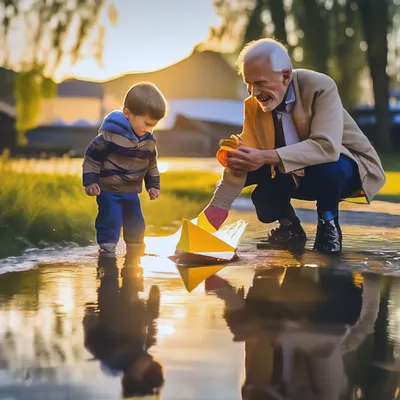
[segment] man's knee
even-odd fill
[[[248,172],[245,184],[245,187],[250,186],[257,184],[265,184],[269,181],[271,180],[271,170],[269,165],[264,165],[258,169],[257,170]]]
[[[271,223],[279,219],[279,207],[277,202],[272,198],[268,198],[260,189],[262,188],[257,187],[253,192],[251,198],[256,210],[256,213],[259,220],[264,223]]]
[[[272,223],[276,221],[280,218],[276,212],[275,210],[266,210],[263,208],[257,208],[256,206],[256,213],[258,218],[260,222],[265,223]]]
[[[307,179],[311,179],[319,188],[342,186],[347,178],[347,162],[340,159],[338,161],[315,165],[306,168],[306,175]]]

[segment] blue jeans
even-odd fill
[[[285,218],[292,220],[296,215],[290,203],[292,198],[317,202],[317,212],[321,218],[329,220],[338,216],[339,202],[357,190],[361,188],[361,184],[357,164],[346,156],[341,155],[338,161],[315,165],[305,168],[305,176],[301,178],[299,187],[296,186],[290,174],[283,174],[278,171],[274,179],[271,178],[270,165],[265,165],[255,171],[248,173],[245,186],[258,184],[252,193],[252,201],[255,206],[258,218],[262,222],[269,223]]]
[[[98,244],[111,243],[118,243],[121,232],[122,227],[125,244],[143,243],[145,228],[145,223],[141,208],[139,197],[137,193],[122,193],[106,192],[102,191],[97,197],[98,213],[95,224],[97,235],[97,240]]]

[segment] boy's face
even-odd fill
[[[146,115],[143,116],[135,115],[126,108],[125,107],[123,111],[125,116],[129,121],[133,129],[138,136],[142,136],[149,132],[152,132],[154,128],[157,124],[160,121],[152,119],[150,116]]]

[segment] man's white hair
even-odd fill
[[[285,69],[292,69],[292,64],[286,48],[281,44],[275,40],[266,38],[250,42],[243,48],[238,57],[237,66],[240,74],[243,74],[243,65],[248,61],[262,57],[269,59],[273,70],[279,72]]]

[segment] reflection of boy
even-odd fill
[[[119,240],[122,226],[125,241],[128,247],[137,247],[142,244],[145,228],[145,224],[138,195],[142,190],[143,180],[151,200],[158,198],[160,191],[160,178],[157,166],[157,158],[156,141],[152,132],[157,123],[164,117],[166,110],[166,102],[160,91],[151,83],[144,82],[135,85],[128,91],[125,97],[123,111],[115,110],[105,117],[97,137],[93,139],[86,151],[83,166],[83,182],[87,196],[97,196],[98,212],[95,225],[97,234],[97,240],[101,251],[113,253]]]
[[[140,299],[138,293],[143,290],[143,283],[142,268],[138,266],[136,260],[129,259],[127,255],[124,268],[121,270],[122,286],[118,285],[118,270],[115,258],[105,257],[100,257],[98,263],[101,282],[98,291],[98,314],[87,314],[84,319],[85,341],[85,346],[101,364],[103,369],[114,375],[122,372],[122,385],[124,397],[151,395],[159,392],[164,382],[162,366],[148,353],[149,347],[156,343],[156,321],[159,311],[160,294],[158,286],[151,286],[147,302]]]

